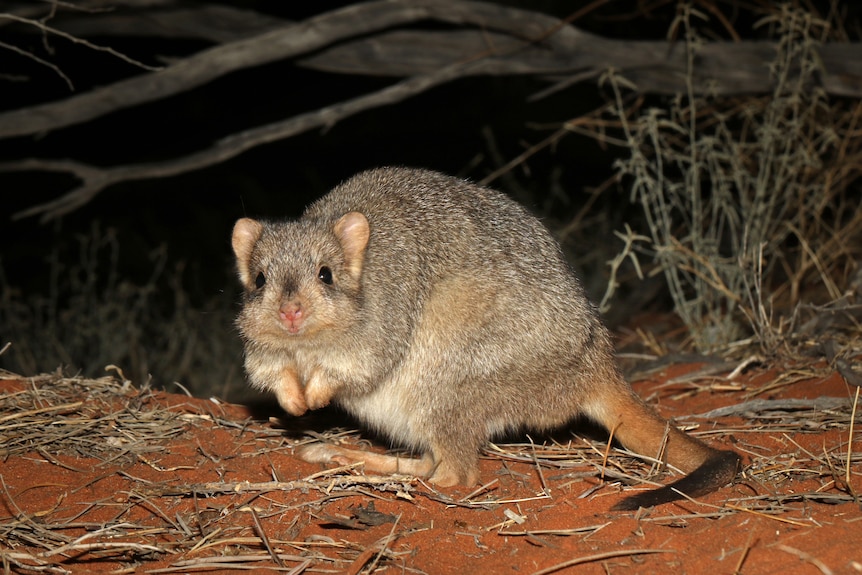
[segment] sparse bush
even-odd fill
[[[95,224],[90,234],[78,238],[78,262],[69,264],[65,255],[55,250],[49,261],[50,281],[44,293],[24,294],[0,272],[0,338],[12,344],[0,358],[0,365],[11,371],[27,375],[53,370],[59,367],[91,377],[102,376],[107,365],[117,365],[129,379],[141,383],[155,377],[154,384],[170,388],[175,381],[196,395],[235,396],[242,391],[241,346],[232,325],[234,312],[230,296],[215,299],[197,308],[191,304],[182,284],[182,268],[165,270],[167,258],[163,249],[153,252],[151,276],[139,286],[117,273],[121,246],[112,230],[103,231]]]
[[[775,15],[760,22],[775,27],[779,48],[769,73],[775,78],[775,90],[770,96],[723,99],[695,95],[694,90],[669,100],[666,107],[641,110],[632,118],[624,103],[625,80],[611,73],[605,77],[616,99],[616,114],[629,155],[615,164],[622,181],[631,185],[631,199],[642,206],[649,237],[629,235],[624,256],[651,255],[665,278],[677,312],[690,331],[693,346],[705,352],[753,335],[765,351],[775,351],[793,330],[794,311],[802,302],[822,304],[840,298],[859,255],[862,221],[858,191],[852,191],[862,165],[862,138],[858,137],[862,103],[830,100],[818,86],[818,47],[830,31],[827,23],[784,4]],[[681,12],[680,22],[687,31],[686,43],[689,69],[695,67],[700,40],[691,25],[692,12]]]

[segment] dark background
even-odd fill
[[[579,86],[532,105],[525,98],[548,85],[538,79],[518,77],[468,78],[440,86],[404,102],[347,118],[326,131],[316,130],[252,150],[222,165],[172,178],[138,181],[112,186],[87,205],[57,222],[41,224],[34,218],[10,220],[11,215],[34,204],[52,199],[71,188],[70,177],[35,173],[0,173],[4,220],[2,228],[3,262],[13,284],[26,286],[38,272],[44,253],[76,234],[85,232],[95,220],[118,230],[124,253],[124,272],[135,274],[135,260],[165,241],[172,256],[190,262],[189,279],[198,295],[213,293],[233,281],[222,272],[231,268],[228,239],[233,221],[244,215],[275,217],[298,215],[305,204],[357,171],[379,165],[422,166],[478,180],[498,166],[489,156],[482,129],[490,128],[504,162],[521,152],[526,145],[539,141],[551,128],[531,128],[528,123],[558,123],[598,105],[602,101],[594,85]],[[0,142],[0,158],[72,158],[102,166],[151,161],[189,153],[235,131],[274,121],[378,89],[398,79],[326,74],[298,67],[289,62],[279,62],[226,76],[188,93],[114,113],[90,122],[43,135]],[[536,202],[544,201],[551,167],[558,166],[566,195],[534,207],[555,213],[562,219],[581,188],[601,182],[611,173],[607,154],[591,142],[572,136],[552,153],[541,153],[529,162],[529,172],[515,171],[519,184],[536,193]],[[73,81],[78,92],[139,71],[109,56],[52,37],[53,60]],[[7,110],[68,96],[66,84],[49,69],[34,66],[23,58],[4,57],[7,74],[27,74],[27,82],[5,82],[0,93],[0,107]],[[208,46],[200,42],[181,42],[156,39],[91,38],[149,63],[155,53],[161,56],[188,54]],[[259,10],[290,19],[300,19],[310,14],[288,10],[287,2],[257,2]],[[14,36],[14,43],[40,52],[41,38],[30,35]],[[206,270],[194,270],[204,261]]]
[[[276,218],[298,216],[304,205],[359,170],[380,165],[422,166],[477,180],[542,139],[566,120],[585,114],[604,102],[606,95],[593,83],[577,84],[532,104],[527,97],[548,86],[544,80],[530,77],[480,77],[460,80],[435,88],[409,100],[349,117],[326,131],[317,130],[254,149],[216,167],[169,178],[131,182],[108,188],[86,206],[56,221],[41,223],[36,218],[12,219],[16,212],[56,197],[72,187],[69,177],[37,173],[0,173],[0,237],[4,290],[14,289],[19,296],[50,289],[48,256],[74,260],[80,247],[78,240],[95,226],[116,233],[120,247],[117,273],[133,282],[144,283],[152,276],[153,252],[166,249],[169,269],[181,269],[182,285],[192,306],[217,298],[232,306],[238,297],[229,242],[233,221],[243,216]],[[84,124],[37,136],[0,141],[0,161],[30,157],[70,158],[105,166],[163,159],[200,149],[220,137],[382,88],[398,79],[328,74],[305,69],[288,60],[229,75],[179,96],[124,110]],[[570,135],[493,184],[526,203],[553,228],[563,225],[586,199],[589,189],[610,178],[616,151],[585,137]],[[59,66],[81,92],[138,73],[138,69],[113,57],[52,36],[47,51],[42,37],[23,25],[0,26],[2,41],[29,50]],[[595,205],[599,224],[574,235],[570,250],[576,253],[596,252],[586,267],[574,259],[594,297],[600,296],[607,278],[606,262],[621,246],[611,234],[637,214],[624,188],[612,186]],[[575,23],[579,28],[611,38],[663,39],[676,12],[675,3],[615,0],[597,8]],[[0,109],[8,110],[63,98],[71,93],[55,72],[0,49]],[[210,45],[205,42],[143,38],[89,37],[145,62],[191,54]],[[343,2],[296,3],[276,0],[233,3],[286,19],[297,20],[347,4]],[[716,3],[740,34],[755,38],[761,33],[751,28],[757,16],[741,12],[736,2]],[[589,3],[584,2],[508,2],[564,18]],[[173,306],[175,285],[161,285],[164,306]],[[720,24],[704,23],[705,34],[726,40]],[[493,133],[493,154],[483,130]]]

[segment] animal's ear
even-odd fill
[[[251,281],[251,273],[250,266],[253,249],[261,234],[264,226],[259,222],[255,220],[247,218],[241,218],[236,223],[233,229],[232,238],[232,246],[236,258],[238,274],[241,281],[244,285],[249,285]]]
[[[343,250],[347,271],[354,279],[358,279],[361,274],[365,251],[370,237],[370,229],[368,219],[360,212],[349,212],[340,218],[334,225],[333,230]]]

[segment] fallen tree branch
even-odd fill
[[[704,413],[688,416],[693,418],[704,419],[713,419],[723,417],[737,416],[754,417],[765,412],[788,412],[811,411],[824,411],[850,408],[850,402],[847,398],[825,397],[810,399],[781,399],[771,400],[761,399],[751,400],[737,404],[714,409]]]
[[[232,72],[308,53],[345,39],[425,19],[435,19],[456,24],[466,23],[495,28],[513,28],[532,37],[539,37],[559,20],[542,14],[478,2],[447,2],[439,0],[427,0],[408,2],[396,0],[382,0],[349,6],[313,17],[303,22],[278,28],[254,37],[227,43],[197,53],[173,64],[156,73],[140,75],[58,101],[11,111],[0,114],[0,139],[41,133],[81,123],[123,109],[175,95],[199,86]],[[587,34],[571,29],[575,33],[586,39]]]
[[[198,4],[190,6],[159,8],[146,11],[146,18],[141,18],[140,11],[136,10],[126,12],[115,9],[96,16],[86,15],[66,17],[54,24],[57,28],[74,35],[84,37],[111,35],[125,37],[181,39],[193,39],[204,40],[219,44],[259,35],[296,23],[250,10],[219,4]]]
[[[642,93],[676,94],[687,92],[686,54],[682,44],[659,41],[612,40],[594,37],[586,41],[583,37],[570,44],[568,36],[562,35],[550,47],[534,43],[508,58],[521,61],[520,73],[569,77],[584,69],[616,69]],[[457,55],[475,54],[491,45],[511,46],[511,38],[504,34],[474,30],[438,31],[393,31],[335,46],[300,61],[303,66],[335,73],[402,76],[408,71],[423,73]],[[693,94],[736,95],[748,93],[768,93],[774,89],[774,80],[767,70],[775,57],[777,44],[765,41],[706,42],[697,47],[697,66],[692,70]],[[821,45],[819,54],[823,70],[822,88],[832,95],[862,97],[862,42]],[[500,75],[513,73],[514,66],[507,62],[508,66],[487,69],[482,73]]]
[[[0,164],[0,172],[21,171],[38,171],[68,173],[82,181],[80,185],[56,199],[24,210],[13,215],[14,219],[37,216],[44,222],[65,215],[85,204],[103,190],[118,183],[135,180],[168,177],[210,166],[230,159],[253,147],[290,137],[317,127],[330,127],[342,119],[365,110],[392,104],[463,75],[467,69],[484,66],[485,60],[449,66],[432,74],[410,78],[375,92],[274,123],[236,133],[218,141],[211,147],[189,155],[160,162],[133,164],[102,168],[71,160],[52,160],[32,158]]]
[[[773,42],[700,43],[697,47],[697,67],[690,71],[685,44],[660,41],[629,41],[608,39],[586,33],[552,16],[484,2],[432,0],[376,0],[328,12],[299,23],[276,26],[271,19],[265,24],[249,15],[249,29],[265,30],[252,37],[237,39],[197,53],[154,73],[147,73],[61,100],[0,114],[0,139],[37,134],[78,124],[124,109],[179,94],[235,71],[294,57],[298,64],[325,71],[411,77],[376,92],[227,136],[205,149],[180,157],[156,162],[100,167],[72,160],[30,158],[0,164],[0,171],[38,171],[66,173],[76,177],[81,184],[56,199],[14,214],[16,218],[39,216],[43,222],[80,208],[108,187],[127,181],[174,176],[223,162],[259,145],[285,139],[317,127],[328,127],[358,112],[399,102],[433,87],[465,76],[530,74],[548,77],[563,84],[594,78],[612,68],[640,92],[683,93],[689,81],[694,92],[724,94],[770,91],[773,82],[767,67],[776,54]],[[822,88],[836,94],[862,95],[862,44],[823,45],[820,50],[823,72],[818,77]],[[387,30],[429,19],[474,28],[447,30]],[[175,31],[179,35],[188,34],[188,28]]]
[[[321,52],[300,61],[303,66],[338,73],[396,76],[423,74],[481,54],[498,62],[473,74],[577,75],[583,81],[582,70],[618,69],[640,91],[672,94],[686,90],[686,56],[683,45],[659,41],[633,41],[606,39],[580,30],[544,14],[481,2],[428,0],[418,1],[381,0],[336,9],[301,22],[276,27],[273,19],[258,20],[247,14],[249,30],[268,30],[252,37],[231,41],[197,53],[153,74],[143,74],[61,100],[0,114],[0,138],[35,134],[75,125],[112,112],[185,92],[232,72],[317,51]],[[769,91],[774,83],[766,68],[775,56],[776,45],[769,42],[710,42],[699,45],[693,84],[696,93],[736,94]],[[823,66],[822,86],[828,93],[849,96],[862,96],[862,43],[826,44],[819,50]],[[468,30],[397,30],[346,42],[344,40],[427,19],[476,27]],[[196,34],[187,26],[174,30],[178,38]],[[218,32],[202,25],[199,34],[212,39]],[[188,12],[179,13],[188,22]]]

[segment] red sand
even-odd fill
[[[212,418],[241,423],[251,416],[247,408],[159,393],[150,400],[187,416],[187,431],[136,462],[110,466],[68,455],[31,453],[0,461],[0,556],[10,572],[33,573],[5,561],[39,553],[51,568],[76,572],[200,572],[203,558],[234,557],[239,564],[260,571],[296,573],[458,573],[505,574],[562,573],[713,574],[862,573],[862,507],[847,494],[862,491],[861,438],[857,425],[850,490],[843,481],[850,419],[823,430],[761,430],[751,421],[722,417],[719,428],[730,433],[704,437],[720,446],[734,447],[746,457],[746,469],[737,482],[699,501],[665,505],[635,514],[608,510],[622,495],[618,483],[568,477],[566,471],[546,468],[543,473],[550,496],[544,496],[535,465],[488,458],[482,460],[482,481],[498,480],[485,496],[504,502],[490,510],[443,504],[424,484],[415,481],[411,500],[369,487],[350,493],[292,490],[189,497],[162,495],[165,487],[220,482],[298,480],[323,469],[292,457],[292,439],[278,435],[269,423],[255,420],[236,427],[215,423]],[[695,366],[674,367],[634,386],[655,404],[664,415],[686,421],[684,416],[746,401],[748,391],[779,381],[778,370],[753,372],[728,383],[721,380],[667,383]],[[54,525],[70,521],[63,534],[73,538],[109,525],[130,524],[83,541],[152,544],[172,552],[162,553],[76,549],[70,553],[47,556],[39,545],[39,525]],[[838,375],[821,368],[812,379],[797,381],[757,395],[757,399],[837,397],[850,399],[854,390]],[[758,495],[819,494],[836,496],[840,503],[823,503],[805,497],[785,500],[782,506],[733,501]],[[9,538],[16,517],[36,533],[30,545]],[[270,557],[258,534],[264,532],[274,553],[283,556],[281,568]],[[2,381],[0,395],[22,389],[22,382]],[[457,500],[473,490],[455,489],[443,493]],[[694,419],[702,432],[710,428],[710,423]],[[818,457],[834,467],[813,464]],[[384,546],[390,557],[377,557]],[[184,540],[175,534],[188,530]]]

